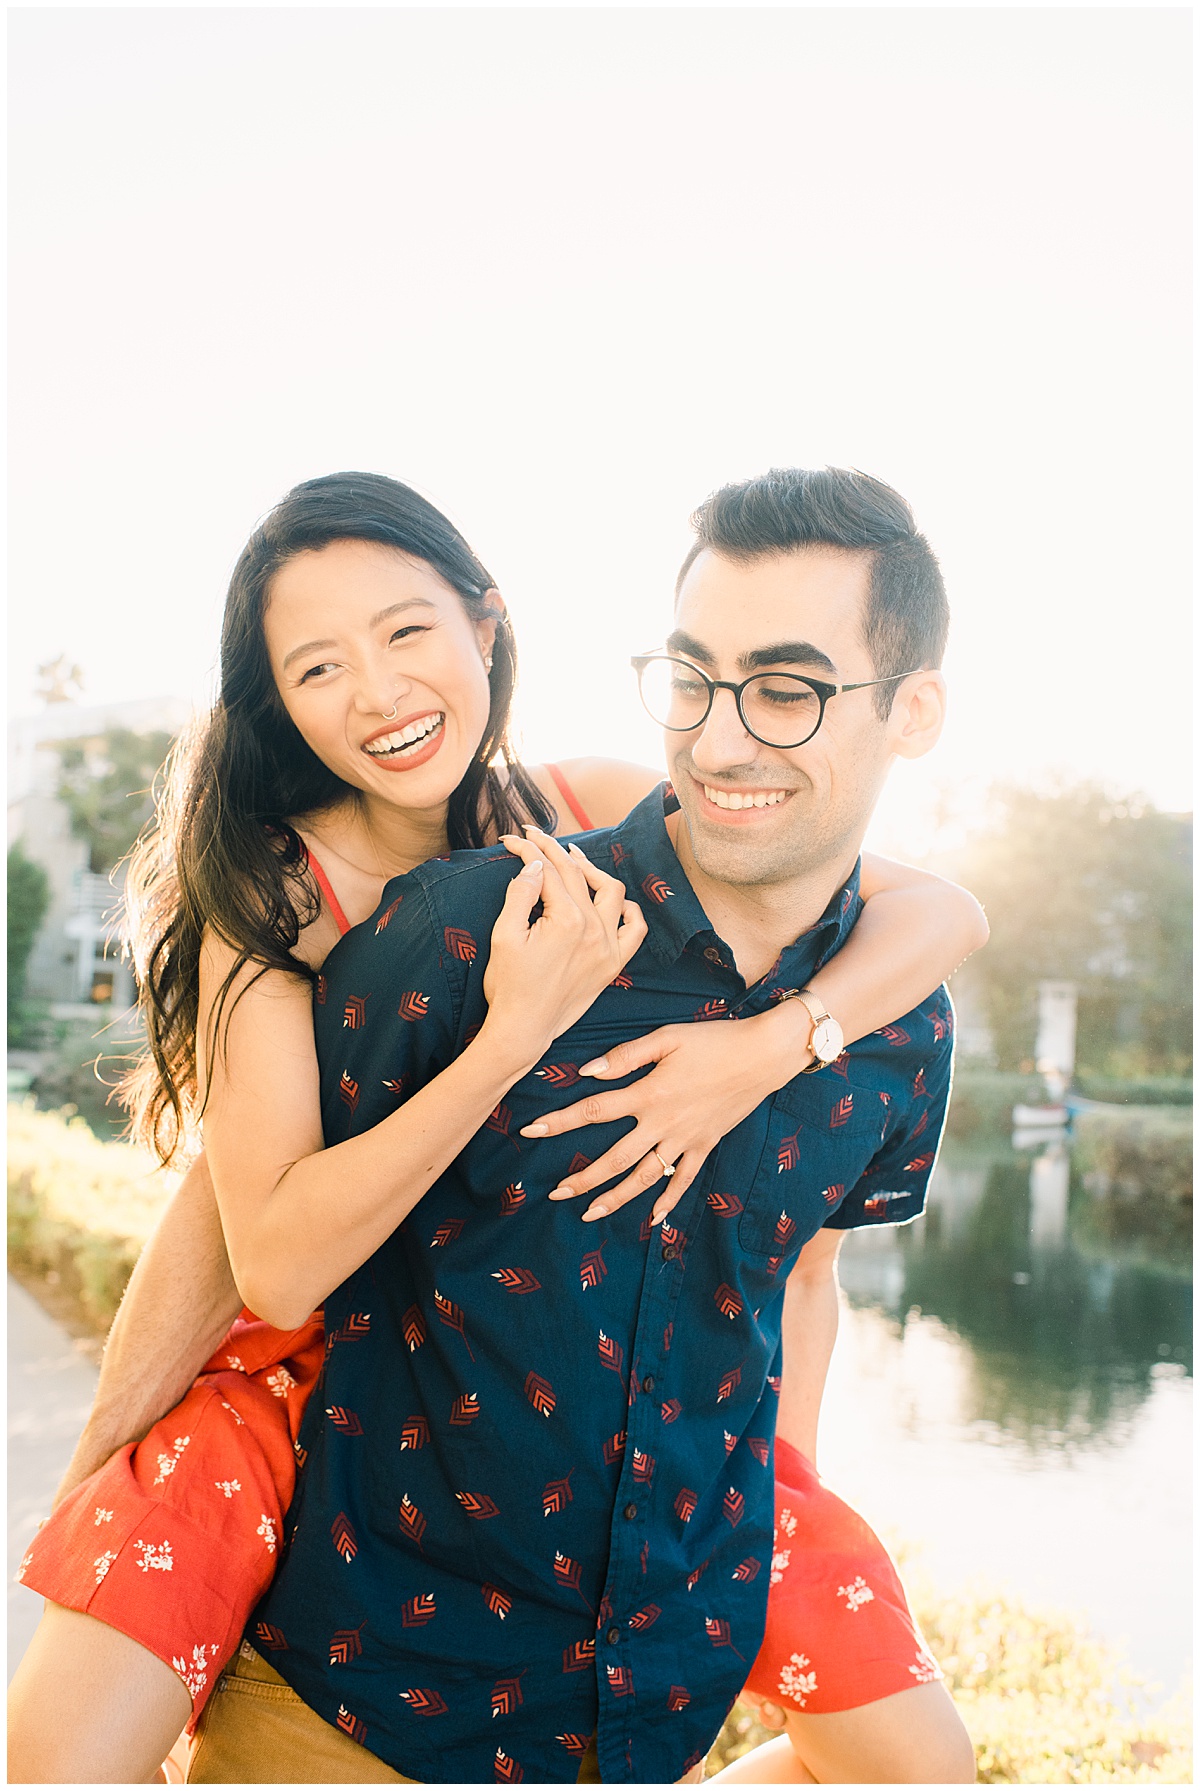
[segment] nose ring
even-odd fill
[[[394,704],[390,712],[380,712],[384,720],[392,720],[396,719],[398,712],[398,706]]]

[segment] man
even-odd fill
[[[627,970],[507,1098],[391,1239],[325,1303],[330,1354],[301,1436],[303,1466],[282,1567],[248,1632],[270,1669],[251,1661],[228,1682],[299,1733],[347,1736],[344,1762],[324,1756],[318,1778],[390,1776],[354,1766],[356,1741],[401,1779],[668,1782],[696,1774],[761,1641],[773,1535],[772,1440],[781,1373],[779,1339],[784,1287],[802,1246],[821,1231],[908,1218],[920,1210],[943,1121],[950,1077],[952,1016],[944,990],[895,1026],[840,1052],[835,1025],[814,1014],[816,1073],[799,1075],[723,1140],[659,1230],[636,1202],[581,1230],[573,1207],[545,1197],[588,1166],[572,1133],[523,1137],[553,1088],[568,1086],[619,1042],[674,1020],[739,1018],[796,995],[855,924],[860,841],[892,759],[925,753],[941,731],[946,605],[937,564],[897,494],[857,473],[780,472],[717,492],[699,511],[666,651],[638,662],[646,704],[666,729],[672,779],[620,824],[580,842],[595,862],[615,867],[645,909],[649,937]],[[327,1140],[364,1130],[451,1059],[485,1014],[480,953],[515,869],[508,855],[484,852],[424,866],[387,891],[377,926],[360,927],[329,959],[316,1023]],[[249,1777],[244,1699],[216,1697],[204,1722],[205,1779]],[[610,1123],[583,1138],[593,1159],[620,1134]]]

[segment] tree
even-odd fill
[[[9,849],[7,857],[7,1017],[10,1042],[22,1029],[24,1017],[23,999],[29,960],[37,933],[45,916],[50,900],[49,880],[42,867],[27,857],[17,842]]]
[[[969,973],[986,1006],[1000,1068],[1015,1068],[1033,1056],[1038,981],[1055,977],[1075,981],[1080,991],[1078,1051],[1079,1067],[1118,1071],[1189,1071],[1191,1063],[1191,816],[1163,814],[1138,798],[1119,799],[1098,786],[1086,784],[1045,792],[1004,786],[992,791],[992,826],[957,859],[957,872],[985,905],[992,939]]]
[[[100,875],[109,872],[128,852],[153,812],[153,783],[172,744],[172,735],[162,731],[141,734],[118,727],[90,740],[65,742],[59,750],[61,777],[58,794],[69,811],[73,835],[88,844],[90,870]]]

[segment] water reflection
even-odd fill
[[[1034,1450],[1121,1441],[1155,1383],[1155,1369],[1169,1363],[1192,1373],[1191,1288],[1187,1264],[1143,1259],[1097,1247],[1088,1209],[1092,1199],[1072,1164],[1069,1147],[1058,1141],[1032,1154],[999,1147],[987,1154],[951,1144],[938,1167],[926,1216],[908,1228],[853,1235],[843,1254],[842,1284],[852,1305],[875,1307],[891,1318],[896,1334],[919,1315],[938,1320],[968,1346],[969,1372],[961,1392],[960,1421],[995,1427]]]

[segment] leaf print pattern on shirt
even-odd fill
[[[348,1565],[358,1553],[355,1530],[344,1512],[338,1514],[331,1527],[331,1534],[335,1550]]]
[[[407,1601],[401,1606],[401,1617],[403,1628],[423,1627],[435,1618],[437,1610],[435,1597],[431,1594],[421,1594]]]
[[[601,1330],[598,1334],[598,1348],[600,1361],[607,1368],[621,1376],[623,1370],[624,1354],[622,1346],[609,1337]]]
[[[513,1599],[493,1585],[486,1583],[480,1588],[486,1608],[502,1621],[506,1619],[512,1608]]]
[[[437,1314],[442,1323],[460,1335],[472,1362],[476,1359],[465,1334],[465,1319],[462,1309],[435,1288],[434,1293],[434,1303]]]
[[[524,1385],[525,1396],[534,1409],[548,1418],[555,1409],[556,1400],[553,1388],[549,1380],[531,1370],[526,1379]]]
[[[603,1242],[598,1248],[585,1252],[580,1263],[580,1274],[581,1286],[585,1291],[599,1286],[607,1273],[603,1255],[605,1246]]]
[[[523,1673],[499,1679],[493,1687],[491,1697],[492,1718],[511,1714],[524,1701],[520,1680],[524,1677]]]
[[[362,1654],[361,1631],[365,1622],[354,1629],[340,1630],[331,1637],[329,1647],[329,1662],[330,1666],[344,1664]]]
[[[422,1688],[412,1687],[400,1692],[399,1697],[407,1703],[410,1710],[419,1715],[431,1717],[446,1714],[449,1708],[441,1694],[430,1688]]]
[[[564,1510],[573,1497],[570,1485],[571,1471],[566,1477],[547,1482],[542,1494],[543,1512],[546,1516],[554,1515]]]

